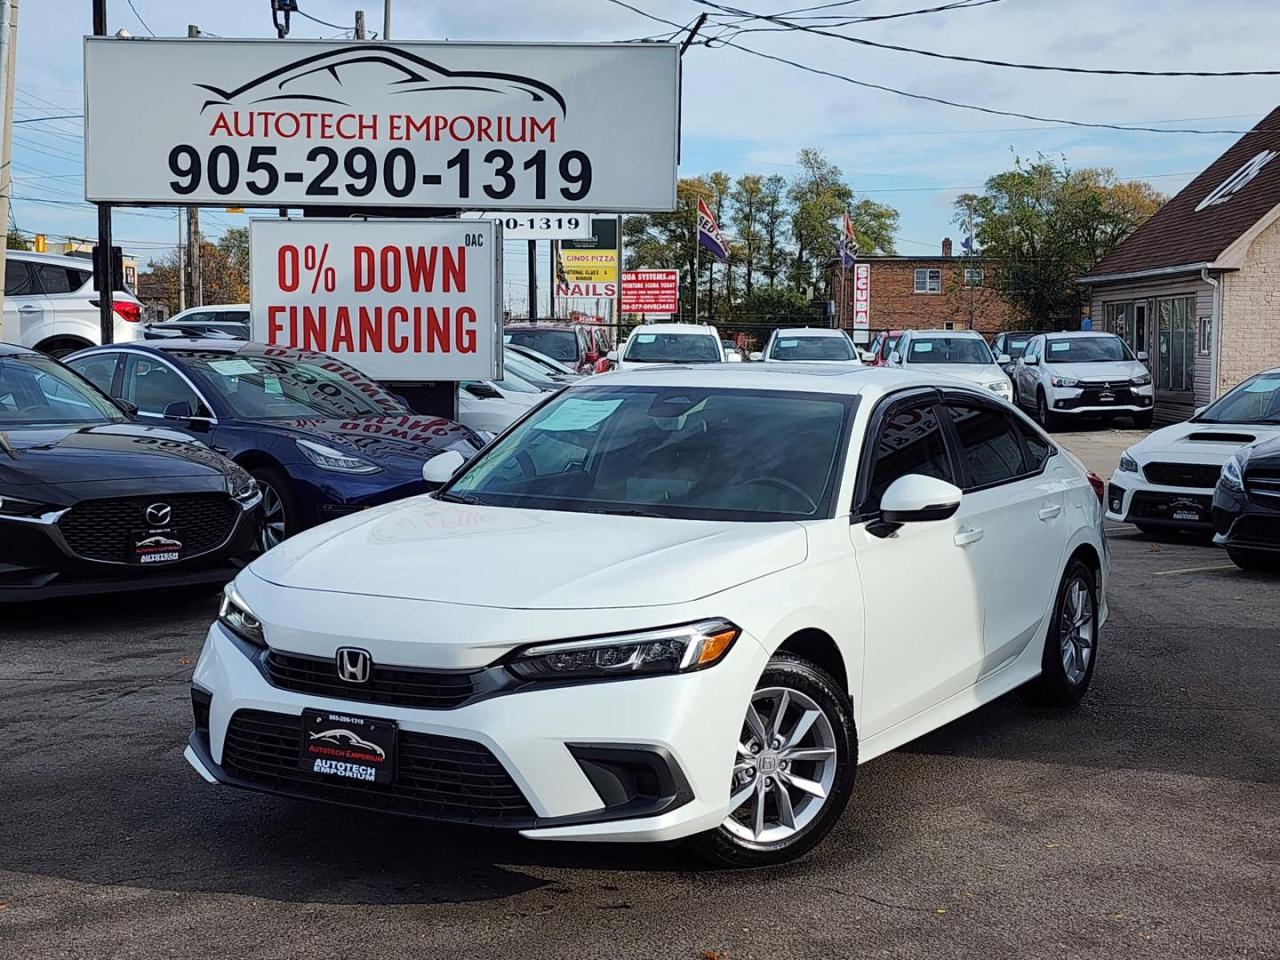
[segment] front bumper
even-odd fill
[[[1125,384],[1105,391],[1089,384],[1079,387],[1047,387],[1047,399],[1052,412],[1059,414],[1090,416],[1132,415],[1152,411],[1154,406],[1154,390],[1150,385],[1138,387]]]
[[[209,701],[199,710],[185,757],[205,779],[244,788],[438,820],[514,829],[531,838],[624,841],[666,841],[717,827],[727,814],[730,776],[742,720],[751,690],[767,659],[762,646],[744,633],[724,660],[713,668],[688,674],[525,689],[484,698],[450,709],[416,709],[299,693],[271,685],[260,666],[256,651],[217,624],[211,627],[193,678],[193,690]],[[287,735],[272,741],[282,752],[269,773],[245,760],[240,731],[248,722],[266,723],[282,734],[300,726],[304,708],[396,721],[401,743],[396,752],[416,762],[433,751],[465,757],[470,769],[489,777],[483,803],[475,800],[474,782],[443,784],[434,779],[450,767],[397,767],[393,784],[359,784],[314,776],[291,765]],[[435,807],[417,802],[419,787],[434,793],[446,788],[458,802]],[[505,806],[495,812],[492,797],[499,796]]]
[[[1215,489],[1212,505],[1212,519],[1215,544],[1251,552],[1280,553],[1280,510],[1262,506],[1250,500],[1245,494],[1227,490],[1220,486]]]
[[[1207,533],[1212,529],[1211,510],[1213,493],[1211,489],[1180,488],[1153,484],[1136,474],[1118,471],[1108,484],[1106,503],[1106,518],[1113,521]]]

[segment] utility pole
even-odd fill
[[[391,14],[392,0],[384,0],[384,13],[382,37],[383,40],[389,40],[391,37]]]
[[[114,258],[112,254],[112,225],[110,204],[100,202],[97,206],[98,229],[97,254],[94,270],[97,281],[100,330],[100,342],[107,345],[113,342],[114,324],[113,293],[116,287],[116,279],[114,275]],[[93,0],[93,35],[107,36],[106,0]]]
[[[365,22],[365,15],[363,10],[355,10],[354,33],[354,39],[359,40],[367,40]]]
[[[538,319],[537,298],[537,264],[536,259],[537,249],[535,240],[528,240],[528,295],[529,299],[528,316],[530,322],[534,322]]]
[[[190,302],[193,307],[203,306],[202,255],[199,208],[195,206],[187,207],[188,259],[190,278]],[[198,25],[188,25],[188,38],[196,38],[202,35]]]
[[[177,247],[178,257],[178,267],[176,276],[178,303],[178,313],[186,310],[186,296],[185,292],[186,274],[185,239],[183,233],[182,207],[177,207],[177,221],[178,243]]]
[[[11,146],[13,111],[13,84],[16,49],[18,0],[0,0],[0,110],[3,114],[2,133],[0,137],[0,227],[0,264],[7,250],[7,236],[10,210],[11,178]],[[3,290],[0,288],[0,309],[3,309]]]

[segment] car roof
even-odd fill
[[[1118,338],[1116,334],[1105,331],[1044,331],[1043,335],[1050,336],[1057,338],[1072,339],[1095,338],[1099,337]]]
[[[785,336],[792,337],[812,336],[823,337],[847,337],[846,333],[843,329],[829,328],[801,327],[803,328],[793,328],[777,329],[774,334],[779,337]]]
[[[903,331],[903,335],[915,335],[927,336],[931,338],[978,339],[983,339],[979,332],[971,329],[959,330],[926,329]]]
[[[38,352],[19,345],[0,342],[0,357],[7,356],[36,355]]]
[[[910,387],[953,387],[984,395],[984,391],[968,381],[935,373],[923,374],[904,369],[830,363],[785,364],[779,363],[743,364],[739,363],[654,365],[595,375],[570,386],[570,390],[629,384],[648,386],[724,387],[729,388],[859,395],[877,398],[883,394]]]
[[[641,324],[631,331],[632,335],[639,332],[651,333],[656,331],[679,334],[714,335],[718,337],[718,333],[713,326],[705,324],[679,323],[674,322],[668,323]]]
[[[250,310],[250,305],[246,303],[240,304],[212,304],[189,308],[168,318],[165,322],[182,321],[184,317],[197,313],[218,312],[228,312],[235,311],[242,312]]]
[[[93,272],[93,263],[90,258],[65,255],[38,253],[33,251],[6,249],[6,259],[10,258],[74,268],[88,272]]]

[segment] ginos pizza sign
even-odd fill
[[[425,220],[365,221],[308,219],[304,220],[255,220],[251,226],[251,280],[252,339],[268,344],[317,351],[340,357],[374,379],[388,381],[461,380],[501,376],[501,332],[497,299],[501,252],[500,228],[490,221]]]

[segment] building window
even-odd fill
[[[980,268],[965,268],[963,274],[963,282],[965,287],[978,287],[983,285],[984,277],[984,271]]]
[[[914,292],[918,294],[935,294],[942,292],[941,269],[916,269],[914,273]]]
[[[1195,296],[1159,299],[1157,310],[1157,387],[1166,391],[1189,392],[1194,391],[1195,356],[1194,339],[1196,334],[1193,316]]]
[[[943,329],[948,331],[965,329],[965,324],[960,321],[943,321]]]
[[[1200,355],[1207,356],[1212,354],[1213,348],[1213,323],[1211,317],[1201,317],[1198,321],[1198,351]]]

